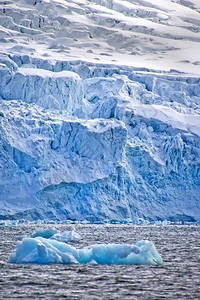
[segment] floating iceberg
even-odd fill
[[[56,240],[62,242],[78,242],[81,238],[81,236],[76,232],[74,228],[73,227],[70,231],[66,231],[61,233],[60,231],[53,227],[52,227],[44,229],[40,228],[38,228],[36,229],[32,236],[32,238],[38,237],[42,237],[46,239],[51,239]]]
[[[38,228],[36,229],[32,236],[33,238],[38,237],[42,237],[47,239],[52,237],[53,235],[58,234],[59,231],[53,227],[51,227],[46,229]]]
[[[61,242],[78,242],[81,238],[81,236],[76,232],[74,228],[73,227],[71,231],[67,231],[62,233],[60,233],[55,234],[50,238]]]
[[[159,265],[163,264],[162,259],[152,242],[146,240],[142,240],[136,243],[136,245],[124,244],[103,244],[87,246],[81,249],[77,249],[74,247],[64,243],[55,240],[42,238],[43,237],[38,237],[34,238],[25,238],[19,243],[15,253],[11,255],[8,262],[11,263],[23,264],[27,263],[38,264],[67,264],[78,263],[117,264],[136,264]]]

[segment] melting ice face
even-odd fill
[[[9,263],[15,263],[22,264],[26,263],[41,264],[61,264],[84,263],[111,264],[136,264],[159,265],[163,263],[162,259],[152,242],[146,240],[142,240],[136,243],[136,245],[126,244],[101,244],[88,246],[81,249],[77,249],[72,246],[55,240],[47,239],[40,237],[34,238],[25,238],[19,243],[15,253],[10,256]]]

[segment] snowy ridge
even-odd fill
[[[136,222],[141,218],[151,221],[161,220],[195,222],[199,220],[200,212],[200,107],[200,86],[198,53],[200,37],[199,7],[196,1],[169,1],[161,4],[156,1],[76,1],[19,0],[0,2],[0,146],[0,219],[51,220],[85,220],[93,222],[115,219],[120,220],[130,219]]]

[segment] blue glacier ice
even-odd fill
[[[11,0],[2,4],[0,11],[0,199],[0,220],[14,220],[54,222],[63,221],[102,222],[112,220],[123,221],[130,220],[134,223],[169,222],[200,222],[200,92],[199,61],[197,56],[199,44],[199,15],[196,8],[170,1],[175,13],[171,16],[163,3],[156,6],[150,5],[148,1],[145,5],[123,1],[87,1],[45,1]],[[176,60],[178,50],[181,55],[188,53],[188,60]],[[194,49],[192,56],[188,49]],[[173,21],[176,26],[172,29]]]
[[[67,100],[64,99],[66,92],[59,92],[58,107],[46,105],[47,98],[53,96],[44,81],[43,70],[37,69],[37,79],[41,95],[45,94],[45,98],[41,97],[40,102],[34,101],[39,95],[34,83],[29,85],[29,75],[23,77],[25,83],[12,90],[9,86],[19,72],[4,68],[11,79],[1,90],[0,113],[0,156],[1,170],[0,193],[1,219],[22,218],[29,221],[42,219],[57,220],[85,220],[92,221],[116,219],[120,220],[131,219],[136,222],[139,218],[155,221],[160,220],[192,222],[199,220],[200,212],[199,196],[200,192],[200,118],[198,104],[198,79],[183,77],[177,81],[176,76],[163,74],[163,81],[168,87],[169,93],[164,95],[164,88],[160,88],[161,79],[153,74],[140,74],[137,79],[133,75],[134,71],[127,69],[120,75],[114,70],[102,66],[102,71],[113,73],[103,77],[97,77],[94,67],[87,66],[93,69],[93,77],[84,79],[70,71],[70,76],[78,78],[77,87],[78,98],[74,99],[74,85],[68,88]],[[69,79],[58,74],[66,71],[51,72],[56,75],[54,79],[59,90],[62,91],[62,85]],[[154,78],[154,86],[151,91],[144,82],[149,78]],[[31,74],[31,70],[24,67],[20,67],[21,74]],[[185,95],[185,100],[177,92],[181,89]],[[172,94],[176,96],[176,100],[171,101]],[[59,109],[66,102],[66,109]],[[11,90],[10,97],[7,91]]]
[[[64,243],[50,239],[47,239],[40,237],[34,238],[26,238],[19,242],[15,253],[11,255],[8,262],[11,263],[24,264],[28,263],[37,264],[69,264],[80,263],[84,264],[86,263],[109,264],[136,264],[159,265],[163,264],[162,259],[152,242],[145,240],[141,240],[134,245],[126,244],[104,244],[92,245],[79,249],[65,243]]]
[[[50,110],[43,102],[40,106],[24,99],[20,100],[4,99],[0,100],[1,119],[0,128],[1,156],[1,181],[0,185],[1,211],[1,218],[23,218],[29,220],[43,219],[62,220],[87,220],[91,221],[115,219],[123,220],[130,218],[134,220],[141,218],[152,220],[186,221],[187,222],[199,220],[200,167],[199,163],[200,153],[200,117],[197,110],[191,109],[194,104],[191,94],[187,96],[187,104],[173,101],[165,97],[165,102],[161,102],[161,96],[146,89],[144,84],[139,81],[133,81],[125,75],[114,74],[110,77],[81,80],[83,88],[79,108],[70,115],[68,110]],[[176,82],[176,78],[164,76],[164,81],[170,86],[175,82],[179,88],[181,82]],[[30,94],[26,93],[26,83],[20,93],[28,97],[34,95],[34,87]],[[188,89],[196,88],[197,83],[194,78],[191,84],[187,83]]]

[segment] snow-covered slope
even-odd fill
[[[1,0],[0,5],[1,12],[0,25],[1,42],[0,49],[5,52],[13,54],[18,53],[30,56],[71,61],[80,60],[96,63],[100,62],[118,65],[124,65],[162,70],[168,70],[173,69],[199,75],[199,67],[200,63],[199,52],[200,36],[199,32],[200,20],[199,14],[200,10],[200,3],[196,0],[185,1],[181,0],[148,0],[144,1],[138,0],[133,1],[109,0],[72,0],[68,1],[62,0]]]
[[[20,218],[31,220],[47,219],[56,220],[87,220],[91,221],[115,219],[132,219],[135,223],[140,217],[148,220],[195,221],[200,220],[200,20],[200,5],[195,0],[181,1],[168,1],[73,0],[6,0],[0,2],[0,178],[0,219]]]

